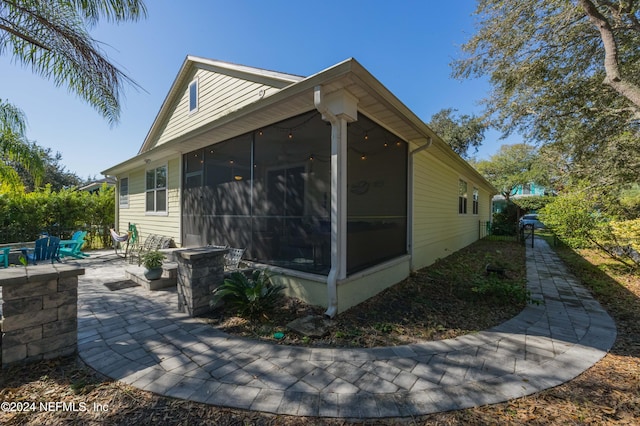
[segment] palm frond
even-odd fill
[[[83,0],[69,0],[68,2],[77,10],[82,13],[83,17],[90,23],[96,23],[102,17],[109,21],[117,22],[124,21],[136,21],[147,16],[147,12],[146,7],[142,1],[136,0],[103,0],[99,1]]]
[[[0,100],[0,132],[3,132],[5,129],[24,137],[26,125],[26,118],[23,111],[7,101]]]
[[[10,167],[11,163],[20,163],[32,176],[37,187],[40,184],[45,171],[45,163],[40,152],[35,145],[25,142],[23,138],[9,129],[0,132],[0,162],[3,166]],[[12,178],[9,172],[4,172],[8,183]],[[15,176],[19,175],[14,170]]]
[[[70,91],[75,93],[95,108],[113,125],[119,120],[121,92],[126,83],[139,88],[137,84],[121,70],[112,64],[100,48],[98,42],[89,35],[86,29],[87,20],[94,21],[101,16],[117,21],[135,19],[146,13],[143,2],[134,0],[119,1],[115,0],[92,1],[82,0],[33,1],[29,0],[0,0],[0,54],[9,52],[14,61],[32,69],[33,72],[53,81],[56,86],[66,85]]]

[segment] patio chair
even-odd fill
[[[224,261],[225,263],[225,271],[232,271],[238,269],[239,264],[246,249],[234,248],[229,248],[229,251],[225,255]]]
[[[9,264],[8,261],[9,261],[9,257],[10,247],[3,247],[5,248],[0,248],[0,267],[2,267],[7,268]]]
[[[224,257],[224,268],[226,272],[231,271],[237,270],[241,259],[246,249],[237,248],[233,248],[227,245],[223,246],[219,245],[207,245],[211,248],[222,249],[227,249],[228,251]]]
[[[60,244],[60,239],[56,237],[44,237],[36,240],[34,248],[20,248],[27,262],[36,265],[38,261],[46,260],[50,260],[53,265],[54,260],[60,262],[59,252]]]
[[[135,249],[130,252],[129,257],[129,263],[133,264],[141,259],[141,256],[150,251],[158,249],[159,247],[160,236],[155,234],[149,234],[142,245],[138,245]]]
[[[70,256],[79,259],[81,259],[90,256],[87,254],[82,252],[81,250],[85,242],[85,238],[87,233],[86,231],[76,231],[70,240],[61,240],[60,245],[59,254],[62,259],[66,256]]]

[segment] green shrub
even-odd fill
[[[236,311],[239,316],[254,319],[269,313],[280,304],[284,287],[280,285],[274,285],[271,281],[270,275],[265,271],[255,271],[250,278],[240,272],[233,272],[230,277],[224,280],[224,283],[213,292],[213,297],[210,302],[210,306],[213,308],[223,302],[225,307]]]
[[[493,216],[492,231],[492,235],[502,236],[513,235],[517,235],[518,208],[513,202],[509,202],[502,211],[494,214]]]
[[[473,285],[471,289],[473,293],[481,296],[484,298],[491,298],[500,304],[521,303],[533,302],[530,291],[522,284],[516,282],[503,280],[499,277],[490,275],[486,277],[479,277],[474,280]]]
[[[34,241],[42,231],[67,240],[75,230],[81,229],[89,231],[87,238],[88,245],[104,247],[110,245],[109,227],[114,223],[115,209],[114,189],[105,185],[98,193],[79,191],[74,188],[52,191],[50,186],[28,193],[19,192],[0,193],[0,243],[11,243],[27,241]]]
[[[600,204],[595,196],[583,191],[577,191],[572,193],[561,195],[555,198],[553,202],[546,205],[540,212],[540,217],[545,226],[552,229],[559,239],[572,248],[590,247],[610,238],[606,235],[610,233],[608,225],[610,219],[599,210]]]

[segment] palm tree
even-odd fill
[[[126,83],[138,85],[110,62],[98,47],[98,42],[88,34],[88,29],[103,19],[114,22],[133,21],[146,16],[146,8],[142,0],[0,0],[0,55],[9,54],[14,62],[23,64],[34,72],[53,81],[56,86],[66,85],[69,89],[98,110],[111,125],[118,121],[120,110],[120,91]],[[20,179],[12,164],[20,164],[33,175],[37,183],[44,170],[44,162],[34,144],[28,142],[25,135],[26,120],[21,110],[9,102],[0,100],[0,182],[14,188],[20,184]]]
[[[14,62],[23,64],[34,72],[52,80],[56,86],[66,85],[69,89],[95,108],[112,124],[118,121],[120,110],[120,91],[125,83],[136,85],[127,75],[110,63],[98,46],[98,42],[88,34],[88,28],[92,27],[101,19],[116,22],[133,21],[146,16],[146,7],[141,0],[0,0],[0,54],[9,54]]]
[[[25,136],[26,121],[23,112],[13,105],[8,102],[0,100],[0,185],[7,189],[15,189],[21,187],[22,183],[21,178],[12,164],[18,163],[33,176],[35,184],[38,184],[44,173],[45,164],[39,150],[36,149],[34,145],[28,143]]]

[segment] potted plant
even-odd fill
[[[151,250],[142,255],[139,259],[139,264],[143,265],[146,269],[144,273],[145,277],[149,280],[155,280],[160,278],[163,272],[162,265],[165,258],[165,254],[157,250]]]

